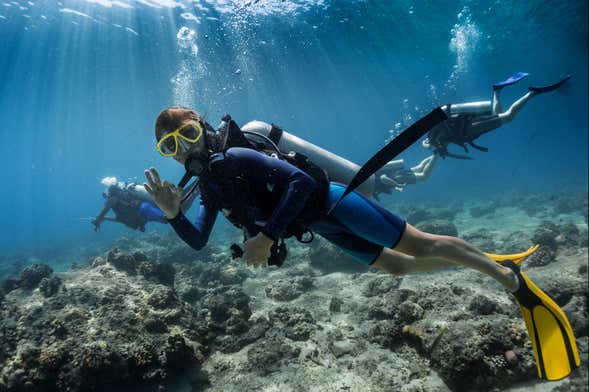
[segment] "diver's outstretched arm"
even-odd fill
[[[100,227],[100,225],[105,218],[106,214],[110,211],[111,207],[110,203],[108,200],[105,204],[105,205],[101,211],[96,218],[91,221],[91,222],[94,226],[94,231],[98,231]]]

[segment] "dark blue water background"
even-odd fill
[[[587,189],[587,1],[399,1],[307,1],[209,2],[76,0],[64,1],[4,1],[0,3],[0,166],[2,175],[0,245],[4,255],[18,253],[45,259],[62,251],[108,243],[128,230],[105,222],[99,235],[93,232],[87,218],[96,215],[102,206],[100,179],[108,175],[143,182],[143,169],[153,165],[169,180],[178,181],[183,168],[171,159],[163,159],[154,149],[153,123],[160,110],[175,103],[194,107],[215,123],[226,112],[241,124],[255,118],[276,123],[300,136],[360,163],[383,145],[391,130],[402,128],[441,103],[491,99],[491,84],[517,71],[531,72],[531,78],[503,92],[504,106],[525,93],[529,83],[548,84],[567,72],[573,75],[572,83],[556,93],[535,98],[514,121],[479,141],[490,149],[489,153],[474,152],[475,161],[441,160],[429,182],[383,199],[394,210],[394,200],[463,199],[507,193]],[[416,145],[402,155],[410,166],[427,156],[427,151]],[[195,40],[179,40],[177,34],[183,26],[195,31]]]

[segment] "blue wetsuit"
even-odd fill
[[[165,215],[158,207],[153,204],[145,201],[140,204],[139,209],[139,215],[147,221],[156,221],[162,223],[166,223],[167,221]]]
[[[222,189],[215,177],[220,166],[226,178],[242,178],[247,184],[247,199],[256,221],[265,222],[260,232],[275,240],[282,236],[291,222],[308,208],[318,188],[317,182],[305,172],[286,162],[247,148],[232,148],[223,153],[217,154],[211,159],[210,172],[202,175],[199,180],[211,191],[202,194],[200,211],[193,226],[181,212],[169,222],[180,237],[189,245],[198,251],[205,246],[225,196]],[[312,230],[365,264],[370,264],[375,261],[384,247],[393,248],[399,241],[406,227],[405,221],[355,192],[343,199],[329,216],[323,215],[309,226]],[[339,184],[331,183],[327,199],[323,208],[325,213],[332,202],[337,200],[345,188]]]

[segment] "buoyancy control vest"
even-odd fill
[[[143,231],[145,230],[145,224],[149,222],[140,214],[140,206],[143,201],[135,196],[132,191],[131,191],[126,188],[121,189],[113,185],[111,197],[112,209],[115,214],[116,220],[133,229]]]
[[[248,236],[256,235],[262,228],[255,223],[255,215],[252,208],[253,204],[251,188],[247,180],[241,177],[230,177],[224,175],[222,161],[224,152],[231,148],[238,147],[252,149],[277,159],[283,160],[291,164],[307,174],[315,180],[317,188],[308,199],[304,208],[287,228],[282,237],[287,238],[294,236],[300,241],[309,242],[304,238],[306,233],[312,234],[308,228],[310,224],[320,218],[325,211],[326,207],[327,194],[329,190],[329,179],[327,174],[324,170],[302,154],[291,151],[287,153],[280,151],[271,138],[254,132],[243,132],[230,116],[226,115],[223,119],[224,125],[216,136],[217,140],[216,147],[212,150],[216,153],[209,162],[209,169],[220,189],[214,190],[203,180],[200,185],[201,197],[205,200],[209,199],[211,203],[216,203],[224,210],[231,212],[226,216],[232,224],[245,230]],[[280,133],[281,129],[273,124],[274,133]]]

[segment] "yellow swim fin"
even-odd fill
[[[558,380],[566,377],[576,368],[580,365],[580,358],[571,326],[565,314],[555,301],[534,284],[532,280],[524,273],[520,269],[519,263],[507,259],[502,265],[512,269],[518,278],[520,285],[519,289],[513,293],[517,300],[531,340],[539,377],[548,380]]]
[[[513,261],[515,264],[519,264],[528,257],[532,254],[541,246],[537,244],[529,248],[527,251],[515,254],[503,255],[489,253],[485,253],[485,255],[497,262],[501,262],[509,260]]]

